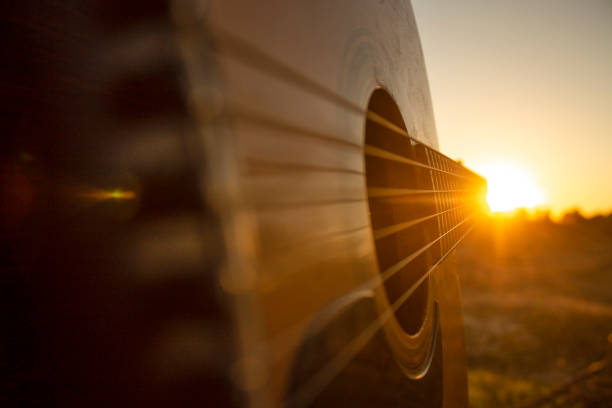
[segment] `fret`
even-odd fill
[[[366,156],[369,156],[410,165],[417,167],[429,178],[431,187],[427,189],[411,188],[399,188],[392,186],[378,186],[387,182],[383,179],[371,182],[368,189],[368,196],[371,201],[413,195],[432,195],[424,203],[430,202],[434,210],[408,220],[377,228],[373,233],[375,240],[384,238],[408,228],[417,226],[429,220],[437,219],[437,238],[432,242],[439,243],[442,252],[453,246],[461,234],[456,227],[466,221],[465,212],[470,207],[476,209],[482,206],[481,199],[481,193],[485,187],[484,179],[467,170],[461,165],[435,150],[419,143],[414,147],[421,150],[422,162],[393,153],[379,147],[367,143],[364,149]],[[401,203],[389,204],[387,211],[391,211],[395,214],[403,208]],[[417,257],[413,253],[403,260],[410,260]],[[374,116],[379,123],[383,118],[379,116]],[[428,245],[424,248],[429,248],[434,244]]]
[[[400,163],[411,165],[422,168],[434,171],[448,174],[454,176],[464,178],[470,178],[467,176],[456,173],[453,173],[431,165],[426,164],[389,152],[381,148],[373,146],[366,144],[364,147],[365,156],[369,156],[393,161]]]

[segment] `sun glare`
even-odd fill
[[[483,166],[476,167],[477,171],[487,179],[487,202],[492,212],[508,212],[520,208],[532,208],[539,205],[544,204],[544,195],[542,191],[535,182],[531,174],[524,170],[516,166],[505,163],[495,163]]]

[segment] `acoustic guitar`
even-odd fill
[[[153,0],[145,1],[47,0],[3,3],[1,76],[3,136],[2,163],[2,259],[7,317],[3,332],[6,394],[13,406],[104,407],[256,406],[467,407],[466,361],[459,287],[453,251],[476,223],[486,187],[483,178],[439,152],[423,56],[412,9],[408,1]]]

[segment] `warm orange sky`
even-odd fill
[[[420,32],[429,78],[441,150],[452,157],[461,158],[468,166],[476,169],[493,161],[510,162],[530,172],[543,191],[551,208],[556,212],[579,205],[587,214],[612,210],[612,0],[467,1],[445,0],[414,0],[413,5]]]

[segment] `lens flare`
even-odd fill
[[[111,190],[101,189],[92,189],[81,194],[83,197],[91,199],[100,200],[107,200],[111,199],[116,200],[133,200],[136,196],[135,191],[116,189]]]

